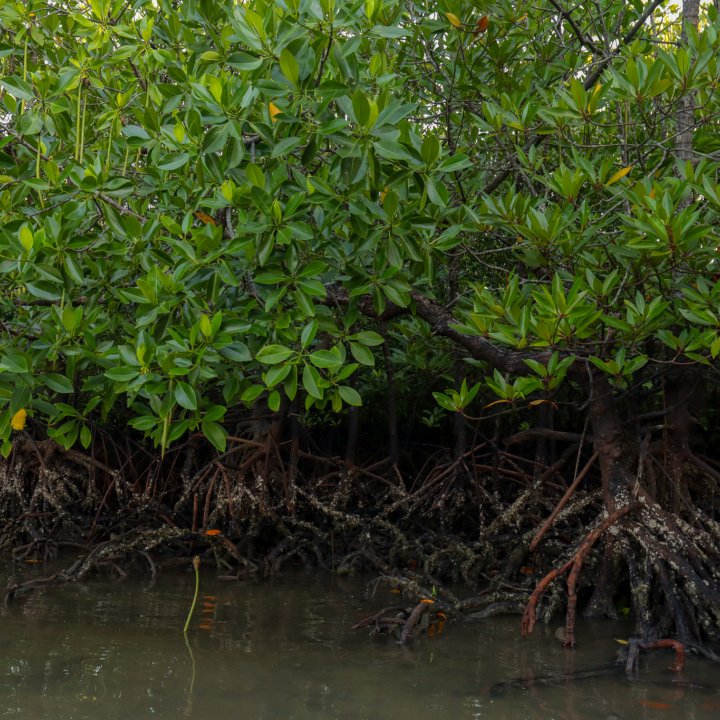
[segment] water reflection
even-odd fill
[[[223,583],[203,571],[200,602],[185,644],[182,629],[194,588],[192,572],[160,576],[155,584],[130,581],[61,587],[29,595],[4,612],[0,640],[0,716],[51,720],[173,718],[268,720],[415,720],[455,718],[606,720],[616,718],[682,717],[703,720],[717,717],[720,704],[715,668],[691,655],[683,679],[670,674],[671,653],[644,656],[641,683],[628,683],[614,667],[590,676],[566,674],[607,664],[616,648],[613,638],[628,635],[629,624],[584,624],[578,629],[579,649],[568,653],[541,627],[532,638],[520,639],[518,618],[447,624],[441,637],[423,637],[409,648],[350,629],[355,622],[378,609],[387,598],[368,598],[362,581],[321,575],[287,574],[268,582]]]

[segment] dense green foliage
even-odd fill
[[[6,455],[23,409],[63,446],[90,445],[92,424],[120,416],[163,447],[197,429],[222,451],[226,408],[266,395],[270,409],[296,397],[308,408],[356,406],[377,383],[374,366],[384,340],[391,339],[397,365],[405,365],[409,395],[428,374],[453,376],[453,357],[418,317],[476,357],[465,384],[435,395],[443,408],[455,410],[496,400],[513,404],[548,400],[568,373],[603,372],[619,390],[643,386],[652,393],[669,363],[711,364],[720,350],[720,283],[715,281],[717,258],[719,81],[717,16],[713,7],[681,43],[677,17],[652,3],[605,0],[579,12],[560,2],[352,0],[186,0],[19,0],[0,7],[0,430]]]

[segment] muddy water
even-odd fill
[[[629,683],[613,668],[590,677],[562,675],[602,666],[612,659],[617,645],[612,638],[626,636],[632,627],[626,623],[582,623],[578,629],[579,647],[574,651],[564,651],[549,631],[539,628],[531,638],[520,639],[518,618],[503,618],[471,623],[448,623],[440,636],[423,637],[406,648],[350,628],[355,622],[386,604],[397,603],[397,595],[369,597],[362,580],[290,573],[266,582],[226,583],[204,570],[199,606],[185,642],[181,633],[194,587],[192,573],[162,574],[154,583],[133,581],[55,588],[27,596],[2,613],[0,620],[0,717],[39,720],[173,719],[187,717],[202,720],[435,720],[551,718],[584,720],[677,718],[716,719],[720,710],[720,674],[718,668],[691,656],[681,679],[669,672],[670,653],[644,656],[640,682]]]

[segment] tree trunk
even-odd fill
[[[693,160],[693,150],[692,145],[695,121],[694,120],[695,102],[694,93],[688,92],[680,97],[677,116],[676,158],[680,164]],[[699,20],[699,0],[684,0],[682,14],[683,27],[681,37],[683,42],[687,41],[687,28],[693,26],[697,31]]]
[[[625,439],[621,420],[611,386],[604,376],[596,376],[593,380],[592,396],[590,408],[594,447],[598,455],[604,502],[608,515],[632,500],[629,491],[632,475],[628,465],[628,458],[633,456],[631,449]],[[619,556],[617,539],[614,535],[606,534],[605,543],[601,565],[593,590],[592,596],[584,612],[587,617],[617,618],[617,613],[614,604],[614,597],[619,571]]]
[[[387,401],[388,423],[389,447],[389,456],[392,465],[396,467],[399,461],[398,421],[397,408],[397,392],[394,380],[394,373],[391,354],[388,342],[388,336],[385,323],[381,322],[379,326],[380,333],[384,339],[383,348],[387,386]]]
[[[611,513],[629,501],[632,474],[627,463],[628,453],[631,449],[624,435],[622,424],[610,384],[605,376],[597,375],[593,378],[592,396],[590,406],[594,448],[597,453],[601,475],[603,498],[607,511]]]
[[[690,409],[695,393],[694,380],[690,371],[685,369],[679,369],[670,373],[665,380],[664,395],[666,416],[664,425],[662,462],[665,470],[663,475],[665,482],[660,484],[664,491],[659,498],[664,506],[676,513],[680,511],[683,498],[687,498],[687,476],[691,453],[690,448],[690,437],[695,421]]]

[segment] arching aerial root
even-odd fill
[[[564,643],[565,647],[575,647],[575,626],[577,599],[576,591],[578,578],[586,558],[593,546],[606,530],[624,516],[640,507],[640,503],[629,503],[606,517],[595,529],[588,533],[571,559],[561,566],[550,571],[539,582],[529,599],[522,619],[521,628],[523,636],[527,636],[532,632],[536,622],[536,612],[538,602],[550,583],[569,570],[567,585],[568,601],[566,615],[565,636]]]
[[[712,660],[718,656],[702,639],[713,638],[720,618],[720,577],[718,573],[718,550],[700,515],[694,515],[692,524],[680,516],[668,513],[642,489],[638,488],[635,495],[637,499],[612,512],[596,528],[589,532],[568,560],[550,571],[538,582],[527,603],[521,625],[523,636],[531,633],[536,622],[537,606],[542,596],[553,581],[567,572],[567,604],[564,641],[566,647],[574,647],[578,579],[584,563],[594,544],[608,531],[615,537],[616,552],[621,552],[627,572],[637,625],[638,644],[628,658],[630,668],[633,664],[632,653],[658,647],[675,647],[677,656],[674,668],[681,668],[684,662],[679,649],[689,646]],[[639,511],[633,520],[619,521],[633,511]],[[676,636],[677,640],[662,639],[671,632]]]

